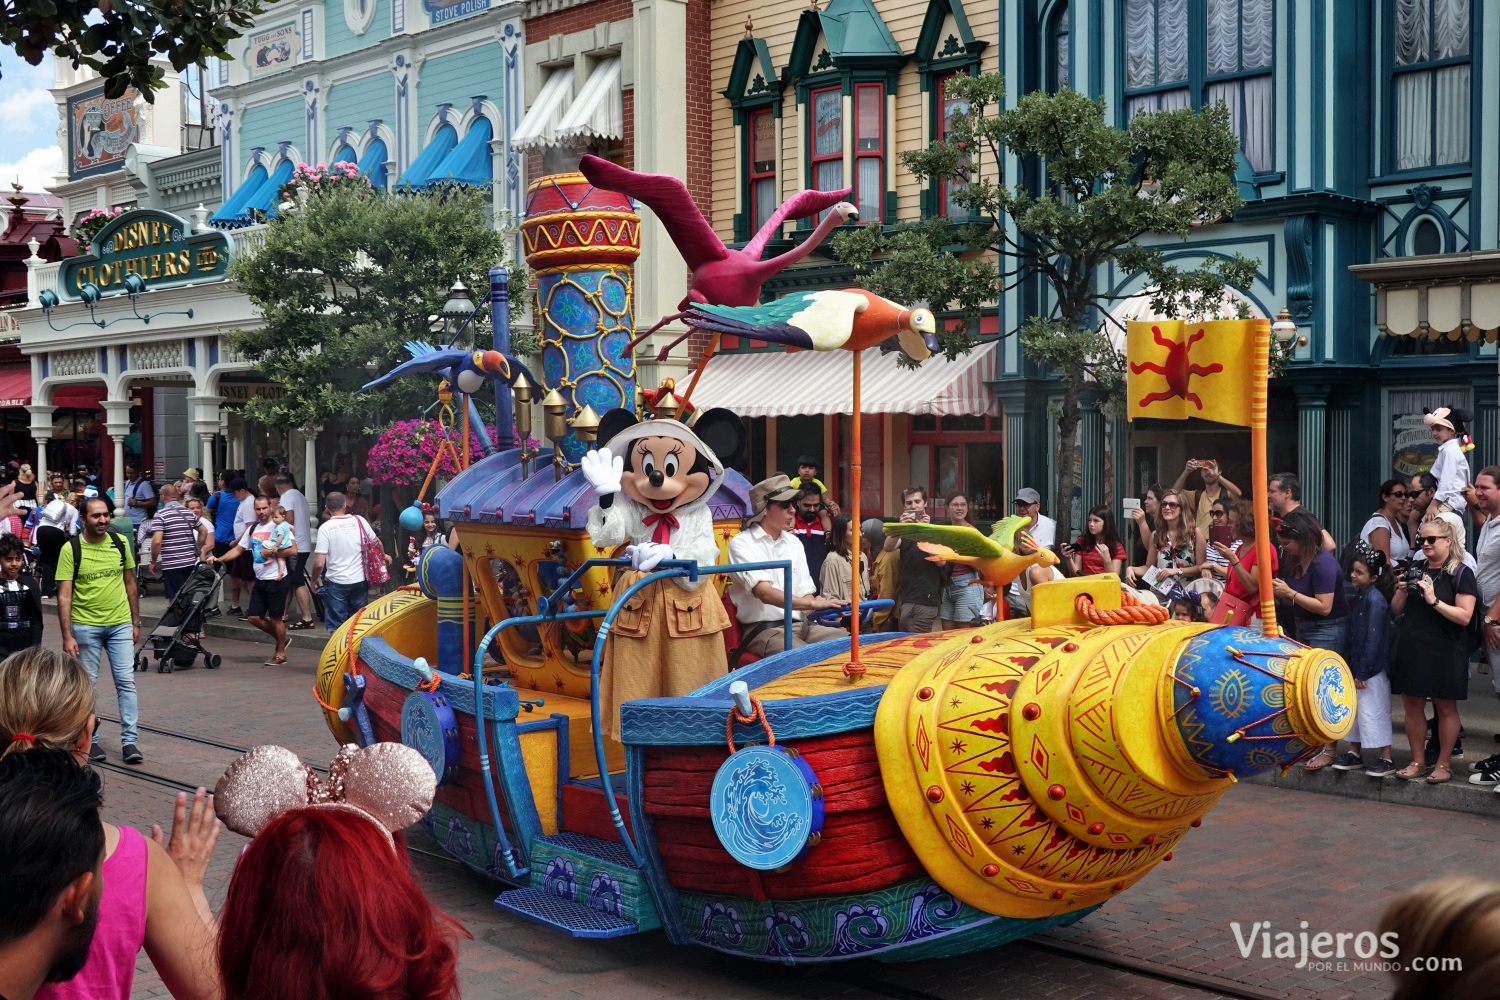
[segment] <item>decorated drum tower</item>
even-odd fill
[[[640,220],[628,196],[594,187],[581,173],[550,175],[530,185],[525,221],[521,228],[527,263],[537,277],[537,300],[545,389],[559,394],[570,418],[588,405],[597,415],[618,407],[633,407],[636,390],[635,358],[626,345],[634,335],[632,267],[640,252]],[[562,456],[573,468],[590,446],[571,430],[562,441]]]

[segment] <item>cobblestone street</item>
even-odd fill
[[[725,959],[704,949],[671,947],[660,933],[612,940],[577,942],[494,911],[495,885],[451,861],[418,829],[410,834],[413,861],[434,901],[463,922],[473,937],[461,949],[464,997],[523,999],[560,996],[736,998],[866,996],[962,998],[1008,996],[1079,998],[1257,996],[1304,998],[1369,997],[1389,990],[1385,973],[1355,971],[1352,955],[1341,972],[1294,968],[1294,961],[1241,956],[1231,924],[1271,920],[1277,928],[1357,932],[1375,929],[1382,907],[1406,887],[1440,874],[1491,871],[1500,857],[1500,829],[1487,817],[1247,784],[1237,787],[1167,862],[1136,886],[1078,924],[1042,938],[948,961],[893,965],[857,963],[819,969],[788,969]],[[316,764],[325,764],[335,748],[310,694],[316,653],[294,648],[287,666],[263,667],[264,645],[220,639],[209,644],[224,655],[223,669],[137,674],[143,724],[236,746],[279,742]],[[140,743],[148,759],[142,768],[106,773],[107,814],[112,821],[141,827],[170,819],[173,788],[144,779],[146,774],[211,785],[235,753],[145,729]],[[225,832],[207,881],[208,896],[219,904],[243,839]],[[167,995],[143,953],[134,996]],[[1196,989],[1150,975],[1161,968],[1199,978]],[[107,721],[100,735],[117,764],[117,727]],[[113,687],[102,685],[98,711],[113,715]]]

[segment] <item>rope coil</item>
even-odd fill
[[[1091,624],[1101,626],[1135,624],[1161,624],[1169,619],[1168,609],[1155,605],[1146,605],[1128,591],[1121,590],[1122,607],[1115,609],[1097,608],[1091,595],[1081,594],[1075,598],[1075,608],[1079,615]]]
[[[752,711],[749,715],[741,715],[735,706],[730,707],[726,721],[726,739],[731,755],[736,751],[733,728],[736,721],[747,725],[759,720],[766,733],[769,746],[775,746],[776,742],[772,727],[765,715],[763,704],[760,699],[750,696]]]

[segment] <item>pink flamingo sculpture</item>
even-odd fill
[[[594,186],[625,194],[648,206],[660,219],[691,272],[688,292],[675,313],[667,315],[626,345],[627,351],[667,323],[689,317],[690,305],[751,306],[758,303],[763,282],[810,253],[841,222],[859,219],[856,208],[844,200],[852,189],[828,192],[803,190],[779,206],[743,249],[733,250],[725,246],[703,216],[681,179],[667,175],[639,173],[586,153],[580,160],[580,170]],[[759,259],[766,245],[787,219],[800,219],[831,208],[810,236],[797,247],[767,261]],[[664,360],[669,351],[689,335],[684,334],[659,351],[658,360]]]

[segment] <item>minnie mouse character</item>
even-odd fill
[[[703,411],[692,429],[674,419],[639,420],[626,409],[609,410],[600,421],[597,448],[581,457],[580,468],[600,499],[588,516],[588,532],[595,547],[605,552],[624,543],[633,567],[614,583],[617,594],[666,559],[694,560],[705,566],[717,563],[718,552],[708,500],[723,479],[725,465],[737,463],[746,444],[743,424],[735,414],[721,408]],[[603,662],[600,685],[605,732],[619,738],[619,705],[630,699],[684,695],[727,673],[727,660],[721,634],[731,624],[716,591],[702,575],[695,583],[681,577],[656,582],[633,596],[615,618]]]

